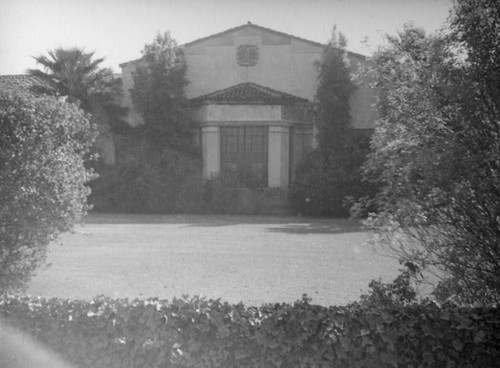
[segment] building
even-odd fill
[[[30,75],[26,74],[19,74],[17,75],[0,75],[0,91],[28,94],[38,95],[42,95],[45,91],[50,89],[50,86],[43,80],[35,76]]]
[[[249,23],[183,45],[187,66],[187,78],[189,82],[185,92],[191,102],[195,119],[198,123],[203,164],[203,177],[207,179],[220,175],[239,187],[246,185],[287,189],[293,180],[296,166],[305,153],[314,146],[314,130],[312,121],[317,81],[316,63],[320,58],[325,45]],[[372,129],[376,114],[373,107],[374,97],[366,83],[360,83],[353,96],[350,105],[354,129]],[[125,106],[132,107],[130,90],[133,86],[133,73],[141,59],[121,64]],[[353,73],[367,60],[364,56],[349,52],[347,56]],[[140,117],[132,108],[127,118],[128,125],[136,126],[142,122]]]

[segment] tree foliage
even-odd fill
[[[169,31],[156,36],[152,43],[146,44],[142,52],[143,57],[136,69],[134,77],[134,86],[131,92],[134,105],[142,116],[144,120],[143,130],[147,139],[161,147],[168,146],[182,151],[192,146],[192,132],[193,124],[187,113],[187,101],[184,90],[187,85],[186,73],[187,67],[182,48],[178,46],[175,40],[171,37]]]
[[[93,182],[92,197],[95,211],[109,212],[142,213],[196,213],[201,212],[201,195],[202,185],[200,177],[201,163],[190,155],[168,148],[159,149],[150,146],[149,142],[139,140],[135,137],[126,137],[120,136],[117,140],[117,149],[120,153],[120,158],[117,165],[105,171]]]
[[[361,182],[361,169],[368,147],[368,136],[354,132],[352,128],[350,110],[350,99],[355,89],[346,48],[346,38],[334,28],[330,42],[326,45],[321,58],[317,65],[318,75],[318,87],[316,93],[317,112],[315,124],[317,128],[318,148],[312,151],[299,166],[292,192],[292,198],[295,208],[302,214],[328,216],[348,216],[348,210],[345,205],[346,200],[351,197],[358,198],[367,194],[368,186]]]
[[[37,98],[0,93],[0,200],[1,204],[0,211],[0,290],[18,289],[23,287],[33,274],[36,269],[44,263],[48,244],[57,238],[59,233],[69,230],[78,219],[87,209],[86,200],[89,190],[85,185],[94,175],[84,167],[84,157],[88,152],[95,137],[95,133],[87,115],[76,106],[50,97]]]
[[[152,43],[146,44],[142,52],[144,57],[139,61],[133,74],[134,84],[131,93],[133,104],[143,119],[143,124],[133,128],[123,123],[120,130],[116,129],[115,143],[119,154],[117,165],[103,173],[95,182],[93,195],[97,210],[106,211],[120,211],[140,213],[162,213],[199,212],[201,208],[201,163],[194,145],[193,132],[193,124],[189,117],[187,101],[184,91],[187,81],[185,76],[187,67],[182,50],[168,32],[156,36]]]
[[[450,300],[468,304],[498,304],[500,300],[500,122],[499,114],[500,98],[500,50],[498,36],[500,5],[496,2],[468,0],[456,1],[450,22],[451,31],[445,36],[428,36],[420,29],[408,25],[397,37],[390,37],[388,46],[375,54],[374,63],[382,118],[377,121],[372,143],[373,151],[365,167],[366,173],[382,185],[375,202],[380,210],[369,219],[367,224],[377,230],[376,240],[392,249],[404,261],[412,262],[425,269],[434,269],[441,279],[434,293],[440,301]]]
[[[63,96],[67,96],[68,102],[77,103],[87,112],[91,111],[95,99],[98,98],[102,101],[109,103],[111,98],[116,95],[118,88],[117,82],[113,76],[112,70],[107,68],[101,68],[100,65],[105,59],[101,58],[94,59],[94,52],[86,52],[80,48],[57,48],[47,52],[47,56],[43,55],[35,57],[36,62],[42,66],[44,70],[34,69],[29,69],[28,73],[38,77],[47,82],[47,86],[41,86],[42,92]]]
[[[334,154],[346,151],[350,148],[350,136],[352,119],[350,113],[350,99],[355,89],[350,70],[349,61],[346,48],[347,42],[345,36],[334,27],[330,41],[326,46],[322,54],[321,60],[317,63],[318,77],[318,85],[316,93],[317,111],[317,119],[316,124],[318,131],[318,144],[320,152],[325,159],[334,159]]]

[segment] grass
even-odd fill
[[[184,295],[201,295],[234,303],[242,301],[248,306],[271,302],[294,302],[305,292],[313,299],[313,303],[325,305],[340,305],[356,300],[372,279],[392,280],[397,274],[398,262],[377,253],[364,243],[370,235],[352,221],[300,218],[225,216],[184,216],[92,215],[85,219],[85,226],[77,227],[75,233],[62,235],[63,246],[53,245],[50,249],[48,259],[52,266],[39,272],[30,285],[27,294],[51,297],[90,298],[101,294],[118,298],[153,298],[170,299]]]

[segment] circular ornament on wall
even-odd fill
[[[255,66],[257,64],[259,56],[259,51],[257,45],[252,45],[247,44],[238,46],[237,51],[237,59],[238,65],[242,66],[247,67]]]

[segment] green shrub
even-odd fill
[[[37,268],[44,264],[48,245],[57,238],[60,233],[70,230],[88,208],[86,200],[90,190],[86,185],[94,176],[91,170],[85,168],[85,161],[95,138],[96,132],[87,115],[75,105],[50,97],[36,97],[11,94],[1,92],[0,97],[0,290],[19,289],[24,287]]]
[[[148,146],[146,142],[128,137],[120,137],[119,143],[120,159],[115,167],[100,170],[100,176],[93,184],[93,192],[91,198],[95,210],[103,212],[150,213],[197,213],[201,211],[202,204],[201,199],[202,184],[200,175],[201,169],[201,163],[198,156],[193,153],[187,153],[168,148],[160,149]]]
[[[261,215],[285,215],[291,213],[287,191],[276,188],[237,188],[227,186],[218,178],[203,182],[200,172],[201,168],[199,161],[192,156],[173,150],[164,150],[162,155],[148,159],[144,159],[142,154],[134,155],[130,154],[113,168],[103,168],[99,170],[101,176],[93,182],[91,200],[95,211],[104,212],[149,213],[202,213]]]
[[[297,168],[296,179],[291,188],[291,203],[295,211],[304,215],[321,216],[348,217],[353,201],[372,196],[375,191],[375,186],[371,183],[362,180],[361,171],[361,166],[366,155],[369,136],[359,133],[353,134],[351,147],[348,151],[338,152],[326,159],[320,150],[312,151]]]
[[[326,307],[311,305],[306,297],[293,304],[271,304],[258,307],[245,307],[241,304],[232,305],[218,300],[192,299],[174,299],[171,303],[155,299],[130,301],[98,297],[91,301],[34,298],[3,295],[0,299],[0,316],[16,328],[30,333],[77,367],[282,367],[496,367],[500,359],[500,314],[498,309],[475,309],[450,306],[440,307],[433,304],[381,307],[354,304],[343,307]]]
[[[204,182],[203,195],[203,201],[204,211],[210,213],[238,214],[255,215],[282,215],[289,214],[290,210],[288,202],[288,195],[287,191],[279,188],[256,188],[234,187],[226,185],[220,176]]]

